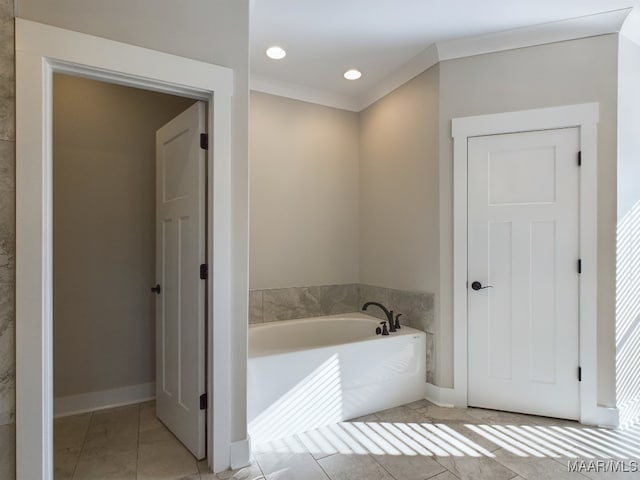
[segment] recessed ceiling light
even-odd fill
[[[344,74],[344,78],[348,79],[349,80],[355,80],[359,79],[362,75],[362,74],[359,70],[355,69],[348,69]]]
[[[269,58],[277,60],[284,58],[286,56],[286,52],[282,47],[276,46],[271,46],[273,47],[269,47],[266,51],[266,54]]]

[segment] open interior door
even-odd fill
[[[152,289],[157,294],[156,307],[156,408],[158,417],[199,460],[205,457],[205,410],[201,408],[201,397],[205,392],[205,282],[201,277],[201,264],[205,264],[205,181],[206,151],[201,148],[200,135],[205,132],[205,103],[198,102],[157,131],[156,136],[156,269],[157,285]]]

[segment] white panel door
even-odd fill
[[[205,457],[205,410],[200,410],[200,395],[205,392],[205,281],[200,279],[200,265],[205,263],[205,172],[206,152],[200,148],[200,134],[205,132],[205,103],[198,102],[156,132],[156,274],[159,288],[156,305],[156,406],[158,418],[171,430],[199,460]]]
[[[579,323],[579,168],[578,164],[579,134],[578,128],[571,128],[469,138],[468,143],[468,404],[472,406],[572,419],[579,419],[578,347]],[[473,289],[473,281],[492,288]]]

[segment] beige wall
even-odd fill
[[[436,292],[439,278],[438,245],[438,162],[438,83],[439,67],[435,65],[361,112],[360,119],[360,177],[359,181],[360,203],[360,283],[397,289]]]
[[[452,158],[451,119],[458,117],[598,101],[600,105],[600,122],[598,126],[598,344],[598,397],[601,404],[609,406],[615,405],[614,370],[614,297],[615,275],[616,161],[617,35],[607,35],[440,62],[440,229],[441,281],[438,349],[439,383],[450,387],[452,383],[452,298],[451,289],[452,253]]]
[[[250,289],[259,289],[351,283],[358,282],[358,114],[341,110],[257,92],[251,92],[251,113],[250,132],[251,170]]]
[[[56,397],[92,392],[151,382],[155,379],[154,347],[155,343],[155,298],[148,288],[155,283],[155,131],[192,104],[193,100],[62,75],[55,75],[53,112],[54,312],[54,391]]]

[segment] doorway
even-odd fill
[[[54,72],[64,73],[189,97],[209,102],[209,149],[207,153],[207,183],[210,193],[208,215],[207,255],[214,266],[207,294],[208,358],[207,390],[214,393],[206,400],[209,411],[207,457],[213,470],[218,471],[228,468],[230,463],[241,464],[248,461],[248,443],[246,439],[231,443],[231,424],[242,412],[233,410],[227,393],[232,390],[229,357],[231,341],[231,291],[234,284],[229,261],[239,254],[231,250],[230,237],[233,216],[231,198],[234,179],[230,178],[231,156],[231,119],[232,73],[230,69],[20,19],[16,19],[17,130],[16,189],[16,269],[16,396],[17,404],[16,461],[18,478],[53,479],[52,262],[51,148],[52,130],[51,112],[52,76]],[[210,407],[216,401],[215,411]]]
[[[204,329],[206,280],[199,279],[198,268],[205,260],[205,150],[199,151],[200,134],[205,132],[206,104],[191,99],[55,73],[53,84],[53,158],[54,400],[55,477],[71,478],[73,471],[80,477],[101,476],[107,465],[125,479],[128,472],[141,472],[151,478],[158,468],[185,474],[198,473],[194,457],[189,463],[185,448],[155,419],[156,415],[199,458],[205,458],[205,409],[199,409],[199,397],[204,390]],[[184,282],[174,282],[175,269],[165,268],[162,256],[156,269],[156,252],[168,252],[171,259],[176,252],[163,247],[163,238],[156,239],[156,215],[164,210],[156,206],[156,182],[162,187],[169,181],[156,181],[156,169],[161,177],[168,161],[174,179],[180,179],[181,200],[168,199],[169,204],[188,202],[192,209],[181,209],[182,224],[195,225],[192,229],[182,227],[180,241],[193,259]],[[177,337],[189,342],[188,355],[182,358],[184,367],[195,383],[183,382],[179,396],[166,382],[157,392],[171,391],[169,398],[181,398],[179,406],[165,400],[157,406],[156,378],[168,378],[163,369],[179,374],[178,360],[165,345],[175,345]],[[194,307],[185,312],[165,311],[165,305],[175,305],[176,289],[166,284],[184,283],[196,298],[182,299],[181,305]],[[171,412],[189,407],[176,426]],[[180,324],[195,337],[176,331],[178,314],[183,313]],[[148,291],[158,281],[164,285],[161,294]],[[171,451],[173,455],[155,458],[157,449]],[[165,457],[181,458],[179,465]],[[181,134],[166,136],[177,128]],[[94,455],[98,448],[104,455]]]
[[[463,408],[478,400],[474,396],[477,391],[478,373],[471,364],[476,358],[471,346],[477,325],[471,326],[472,308],[486,309],[489,287],[487,271],[481,272],[482,267],[473,266],[471,239],[470,209],[472,173],[470,163],[471,150],[480,142],[476,137],[495,136],[505,138],[510,134],[561,129],[577,132],[578,149],[581,153],[581,165],[574,164],[580,170],[578,182],[578,257],[570,261],[574,266],[579,291],[577,328],[566,334],[577,347],[578,365],[568,365],[575,362],[576,353],[572,353],[565,372],[574,396],[577,382],[578,408],[561,414],[579,419],[582,423],[604,425],[616,424],[609,411],[597,405],[597,366],[596,359],[597,337],[597,227],[596,214],[597,140],[598,104],[591,103],[531,110],[456,118],[452,120],[452,134],[454,146],[453,174],[453,274],[454,386],[450,393],[451,403]],[[505,376],[507,362],[496,359],[494,366],[501,368],[500,375]],[[523,402],[525,413],[545,414],[538,410]],[[578,259],[582,259],[581,273],[577,273]],[[493,408],[513,408],[507,405],[495,404]],[[542,346],[547,338],[543,334],[539,339]],[[506,183],[504,192],[508,192],[512,185]],[[537,371],[541,378],[549,372]],[[505,356],[504,350],[493,352]],[[487,250],[483,257],[486,265]],[[496,233],[501,225],[496,224]],[[487,354],[485,341],[485,360]],[[500,268],[494,264],[491,268]]]
[[[579,419],[579,354],[578,350],[579,298],[579,130],[572,128],[475,137],[468,139],[468,276],[471,287],[468,291],[469,368],[468,401],[470,406],[570,419]]]

